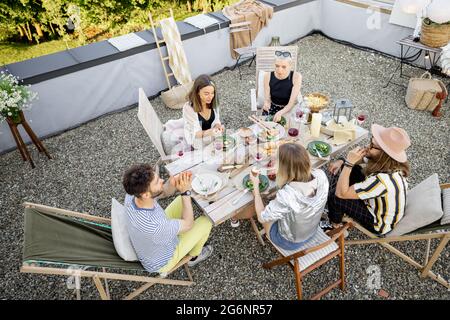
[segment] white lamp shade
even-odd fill
[[[405,13],[412,14],[416,14],[418,13],[426,7],[430,2],[430,0],[399,0],[400,6]]]
[[[448,0],[433,0],[433,1],[427,8],[427,17],[434,22],[439,24],[449,22],[450,20],[450,1]]]

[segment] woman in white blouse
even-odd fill
[[[223,132],[224,128],[220,121],[220,116],[219,109],[217,106],[217,97],[216,86],[208,75],[200,75],[194,82],[192,89],[188,96],[188,101],[183,107],[184,132],[185,138],[187,143],[197,149],[203,146],[203,144],[212,142],[212,137]]]

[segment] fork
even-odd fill
[[[200,185],[202,189],[202,191],[207,192],[207,190],[204,185],[202,180],[196,173],[195,177],[199,180]]]
[[[316,152],[320,159],[323,159],[323,157],[320,153],[318,149],[317,150],[316,145],[313,145],[313,148]]]

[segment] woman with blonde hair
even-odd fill
[[[309,156],[304,147],[295,143],[287,143],[279,146],[278,157],[278,169],[276,181],[279,189],[276,194],[276,198],[265,207],[262,200],[258,187],[253,188],[255,208],[258,219],[263,225],[268,236],[277,246],[287,250],[295,250],[312,238],[318,229],[321,216],[327,200],[329,183],[325,174],[322,170],[311,170],[311,164]],[[254,187],[259,185],[259,175],[250,174]]]
[[[280,121],[282,116],[289,114],[298,101],[298,97],[301,89],[302,77],[300,73],[292,70],[292,57],[290,51],[275,51],[275,64],[274,71],[266,74],[264,78],[264,96],[263,115],[273,115],[273,121],[278,122]]]

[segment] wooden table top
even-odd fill
[[[247,206],[253,202],[253,195],[250,191],[243,195],[244,189],[242,185],[242,178],[249,173],[254,164],[254,160],[250,158],[250,163],[245,165],[236,176],[230,178],[230,174],[222,173],[223,180],[227,184],[212,197],[206,198],[193,192],[193,199],[201,209],[205,215],[209,217],[215,226],[219,225],[229,219],[239,210]],[[214,154],[213,143],[203,149],[189,153],[169,164],[166,167],[170,175],[174,175],[186,170],[192,171],[194,175],[209,172],[218,173],[217,169],[222,165],[222,157],[218,156]],[[343,151],[358,143],[368,136],[368,131],[356,125],[356,138],[352,141],[337,146],[332,144],[332,150],[329,156],[324,159],[320,159],[310,155],[311,163],[313,168],[320,168],[329,162],[331,158]],[[319,140],[330,143],[331,137],[325,134],[321,133],[319,138],[312,138],[308,132],[301,132],[299,141],[305,148],[310,141]],[[270,185],[266,193],[275,190],[276,186],[274,181],[270,181]],[[262,166],[260,169],[262,174],[267,174],[267,170]],[[288,136],[283,139],[293,139]],[[236,203],[232,202],[240,198]],[[233,149],[227,152],[234,152]]]

